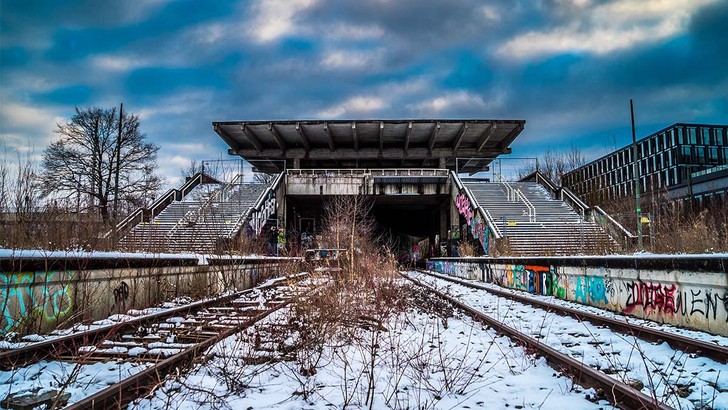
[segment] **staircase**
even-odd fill
[[[228,184],[209,183],[196,186],[183,200],[172,202],[160,213],[150,221],[137,224],[129,233],[120,240],[120,246],[127,250],[159,252],[190,252],[207,253],[215,251],[221,238],[228,239],[235,236],[241,227],[240,220],[247,218],[251,208],[267,186],[259,183]]]
[[[603,254],[613,252],[617,244],[602,229],[598,224],[586,220],[563,201],[552,198],[549,192],[542,186],[535,182],[484,183],[463,181],[465,187],[470,190],[474,198],[490,215],[507,242],[505,253],[514,256],[543,256],[593,254]]]

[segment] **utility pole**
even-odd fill
[[[122,139],[122,129],[123,107],[123,103],[120,104],[119,119],[118,134],[117,138],[116,151],[116,156],[115,163],[116,161],[115,172],[114,199],[113,212],[114,236],[115,246],[118,241],[116,229],[118,210],[119,183],[120,163],[120,155]]]
[[[631,122],[632,130],[634,164],[634,177],[636,209],[637,223],[638,249],[641,253],[643,250],[643,241],[642,231],[641,210],[640,185],[640,177],[639,164],[638,149],[636,141],[635,122],[634,117],[633,100],[630,99]]]

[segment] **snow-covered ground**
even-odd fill
[[[664,402],[675,408],[717,408],[728,409],[728,366],[706,358],[673,349],[665,342],[656,344],[629,336],[613,332],[605,328],[553,313],[491,294],[482,290],[474,289],[416,272],[408,272],[411,276],[430,284],[493,318],[536,338],[548,345],[570,355],[595,368],[611,373],[614,377],[634,385],[635,379],[644,385],[642,392],[651,396],[653,392]],[[706,341],[726,343],[726,338],[694,331],[679,332]],[[615,314],[590,307],[566,302],[569,306],[611,316]],[[653,323],[652,326],[675,332],[677,328]],[[552,297],[540,297],[554,303],[558,300]]]
[[[574,385],[569,378],[560,375],[540,359],[528,355],[509,339],[457,312],[443,312],[411,306],[383,320],[381,331],[375,326],[359,326],[353,334],[340,333],[298,349],[293,349],[308,333],[275,333],[275,329],[291,326],[297,320],[292,309],[281,310],[246,332],[228,338],[210,350],[211,360],[198,366],[188,374],[167,382],[152,397],[139,401],[130,407],[145,409],[213,409],[217,408],[294,409],[323,409],[347,407],[398,408],[500,408],[582,409],[610,407],[606,401],[590,401],[596,392]],[[421,304],[431,304],[420,293]]]

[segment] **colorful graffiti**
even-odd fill
[[[484,270],[484,267],[476,264],[468,263],[444,261],[436,261],[428,260],[427,265],[427,269],[448,275],[468,279],[482,279]]]
[[[473,211],[469,200],[465,194],[461,192],[458,196],[455,201],[456,208],[458,209],[459,214],[465,218],[467,225],[471,225],[471,220],[473,216]]]
[[[716,320],[721,310],[728,312],[728,292],[717,292],[709,290],[680,290],[677,284],[664,284],[638,281],[624,282],[624,288],[627,294],[623,313],[632,313],[639,307],[645,313],[652,311],[659,313],[672,315],[691,316],[697,315],[709,319]],[[728,322],[728,315],[727,313],[724,321]]]
[[[38,317],[48,322],[55,322],[62,318],[72,310],[73,301],[70,289],[70,284],[74,273],[69,272],[30,272],[18,274],[10,274],[0,273],[0,284],[2,288],[0,292],[0,305],[2,312],[0,327],[5,333],[18,327],[27,320]]]
[[[552,266],[520,265],[506,265],[505,269],[500,277],[496,276],[496,281],[499,285],[513,289],[517,289],[540,295],[550,295],[555,294],[554,287],[556,275]]]
[[[607,291],[603,277],[595,276],[577,276],[575,290],[575,301],[587,304],[596,303],[601,303],[608,304]]]

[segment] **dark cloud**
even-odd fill
[[[43,111],[47,120],[69,115],[73,105],[117,106],[121,100],[130,111],[143,114],[143,130],[171,156],[174,151],[163,146],[204,141],[215,152],[225,152],[224,145],[211,129],[212,120],[309,118],[332,113],[351,118],[444,117],[475,117],[527,119],[526,129],[513,146],[517,155],[531,155],[547,146],[578,144],[593,153],[629,140],[629,98],[636,99],[639,132],[645,135],[672,123],[682,121],[724,122],[728,115],[728,80],[725,68],[728,57],[728,2],[719,2],[695,12],[686,31],[667,39],[641,42],[602,54],[579,49],[519,58],[509,51],[497,52],[506,42],[526,33],[545,33],[575,24],[587,31],[591,11],[562,0],[484,2],[472,0],[321,1],[294,14],[289,29],[273,39],[256,38],[252,3],[180,1],[166,2],[88,1],[75,2],[1,1],[0,90],[3,101]],[[16,124],[0,124],[1,133],[39,132],[19,119]]]

